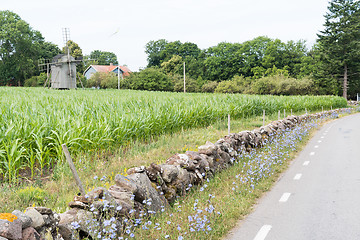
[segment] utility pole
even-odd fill
[[[186,84],[185,71],[185,61],[184,64],[184,69],[183,73],[184,77],[184,93],[186,93]]]
[[[118,90],[120,90],[120,68],[118,64]]]

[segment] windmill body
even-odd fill
[[[50,64],[51,68],[51,88],[56,89],[69,89],[76,88],[76,65],[79,61],[74,59],[74,57],[68,55],[62,54],[60,54],[55,57],[54,58],[52,63]]]
[[[39,60],[39,69],[43,71],[46,66],[47,75],[48,77],[44,85],[44,88],[47,84],[49,79],[49,67],[50,69],[50,73],[51,77],[49,82],[50,84],[49,88],[56,89],[70,89],[77,88],[76,68],[76,64],[82,62],[82,59],[78,60],[71,56],[69,47],[68,42],[70,37],[70,33],[68,28],[63,28],[64,49],[65,54],[60,54],[56,56],[50,61],[47,59],[43,59]],[[83,88],[81,80],[79,79],[79,80]]]

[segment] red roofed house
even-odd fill
[[[91,76],[91,75],[95,73],[96,72],[114,72],[117,76],[120,71],[120,75],[122,78],[130,75],[131,72],[128,67],[124,66],[116,66],[112,64],[108,65],[91,65],[84,71],[84,75],[88,80]]]

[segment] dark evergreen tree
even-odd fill
[[[343,80],[343,97],[347,99],[348,97],[348,86],[356,86],[356,81],[359,81],[360,40],[360,2],[357,0],[333,0],[329,3],[328,12],[325,16],[324,30],[318,35],[318,39],[320,50],[322,63],[317,76],[324,79],[334,78]],[[353,93],[355,89],[351,88],[349,92]]]

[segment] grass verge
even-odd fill
[[[281,158],[266,154],[266,148],[252,152],[239,160],[235,166],[217,175],[202,187],[191,190],[189,194],[175,203],[173,207],[152,219],[143,223],[142,227],[134,232],[135,225],[128,224],[128,237],[133,236],[137,239],[160,239],[164,238],[175,239],[219,239],[236,224],[237,220],[249,213],[257,198],[270,188],[272,184],[286,167],[289,161],[301,145],[297,145],[294,150],[291,146],[290,152],[282,154],[288,149],[280,149]],[[206,140],[215,141],[227,133],[226,119],[208,127],[184,131],[177,134],[161,136],[147,143],[136,142],[115,152],[109,151],[94,151],[75,157],[80,176],[86,186],[89,190],[93,187],[101,185],[107,187],[113,184],[113,179],[116,174],[121,173],[133,166],[148,165],[152,162],[163,162],[174,153],[183,152],[187,150],[196,149],[198,145],[204,144]],[[3,193],[0,199],[3,203],[0,211],[5,212],[14,210],[15,208],[22,209],[30,205],[45,205],[59,212],[66,211],[66,205],[77,192],[76,186],[72,179],[70,171],[67,165],[57,167],[47,181],[37,181],[15,187],[4,184],[1,189]],[[258,117],[253,119],[237,120],[232,121],[233,132],[252,129],[262,125],[262,118]],[[262,157],[266,158],[275,157],[281,164],[271,164],[268,178],[258,174],[252,181],[251,173],[255,173],[256,166],[264,166],[261,162]],[[20,189],[33,196],[24,201],[24,195],[19,194]],[[266,122],[278,119],[276,114],[267,118]],[[270,152],[275,150],[274,145],[269,144]],[[304,138],[298,143],[305,144]],[[273,143],[278,147],[284,144]],[[142,228],[149,229],[141,232]],[[32,189],[29,185],[35,185]],[[246,177],[247,173],[251,174]]]

